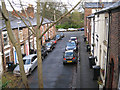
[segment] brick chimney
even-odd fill
[[[33,5],[29,4],[29,5],[26,10],[27,13],[29,17],[34,18],[34,10]]]
[[[34,10],[33,5],[29,4],[29,5],[25,10],[28,15],[28,17],[33,18],[34,18]],[[25,17],[26,17],[24,10],[19,11],[21,12],[17,11],[17,12],[21,13],[19,14],[21,15]],[[19,17],[15,12],[14,10],[12,13],[12,14],[17,17]]]

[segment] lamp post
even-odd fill
[[[18,62],[17,54],[15,48],[13,48],[14,52],[14,55],[15,61],[14,61],[16,65]],[[17,21],[18,27],[18,43],[20,43],[20,39],[19,32],[19,25],[21,22],[20,20],[18,23]]]

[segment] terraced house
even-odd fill
[[[100,77],[98,81],[100,82],[99,85],[100,88],[120,88],[120,73],[119,75],[120,69],[120,35],[120,1],[117,1],[117,2],[108,7],[104,8],[103,9],[88,16],[87,17],[87,30],[90,30],[91,37],[88,37],[92,40],[90,42],[91,48],[91,52],[94,57],[97,57],[96,64],[98,66],[100,66]]]
[[[13,31],[13,32],[17,39],[19,38],[20,39],[21,49],[23,56],[26,55],[28,55],[32,52],[30,51],[35,51],[36,49],[36,38],[32,33],[24,24],[17,15],[14,11],[13,12],[9,12],[9,16],[11,23],[11,27]],[[2,40],[3,46],[2,44],[3,54],[3,61],[4,69],[7,68],[7,63],[10,62],[14,62],[14,64],[18,63],[16,51],[11,42],[9,39],[8,34],[7,36],[7,31],[8,30],[4,29],[2,31]],[[34,7],[33,9],[32,5],[29,5],[27,9],[26,10],[26,11],[33,26],[36,27],[37,23],[35,22],[37,21],[36,18],[36,14],[34,12]],[[51,39],[56,36],[56,30],[55,26],[54,26],[50,28],[48,32],[46,32],[42,38],[42,45],[44,44],[46,40]],[[43,22],[41,27],[40,28],[42,34],[48,26],[50,26],[53,21],[49,20],[45,18],[44,18]],[[21,13],[20,13],[24,19],[27,24],[29,25],[28,20],[27,22],[25,14],[22,10]],[[5,27],[5,24],[3,19],[2,21],[2,26],[0,28]],[[42,18],[41,16],[40,20],[40,22]]]

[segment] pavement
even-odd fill
[[[83,42],[84,38],[83,40],[83,36],[81,33],[79,40],[80,44],[79,42],[79,51],[80,59],[80,63],[78,63],[77,68],[77,75],[76,84],[76,88],[96,88],[97,90],[98,86],[97,81],[94,81],[93,78],[93,73],[94,75],[93,68],[92,70],[89,66],[89,61],[88,57],[90,56],[86,49],[86,45],[84,41]]]

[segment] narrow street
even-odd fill
[[[54,50],[48,54],[48,56],[44,59],[43,64],[43,72],[44,88],[86,88],[86,87],[86,85],[88,85],[87,87],[92,88],[97,88],[97,84],[95,80],[93,83],[92,77],[94,77],[90,75],[93,75],[93,71],[89,69],[88,64],[89,66],[87,59],[88,61],[88,55],[86,51],[85,50],[85,43],[83,41],[83,33],[85,32],[79,31],[75,32],[64,32],[65,37],[62,40],[58,41]],[[79,61],[77,65],[73,64],[71,64],[63,65],[63,61],[62,63],[63,57],[63,52],[65,51],[65,47],[68,40],[69,40],[70,36],[77,36],[79,41],[79,53],[78,53],[80,57],[79,56],[80,62],[79,64]],[[37,67],[33,72],[28,78],[29,82],[31,88],[38,88],[38,81],[37,77],[38,77],[37,71]]]

